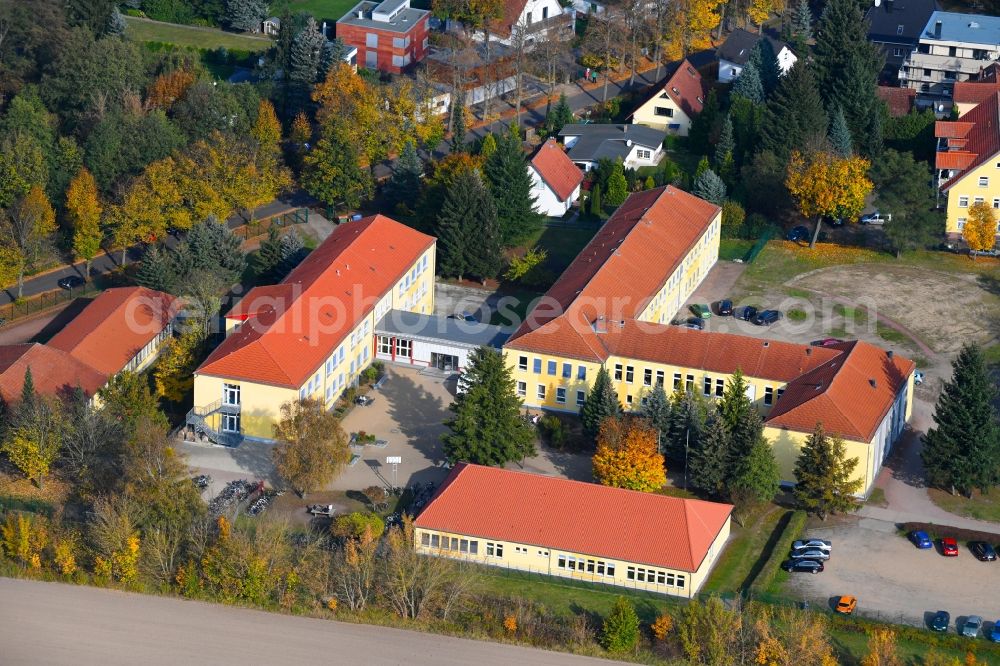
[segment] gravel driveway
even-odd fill
[[[945,558],[936,550],[920,550],[897,534],[894,523],[863,518],[833,528],[809,530],[808,536],[832,540],[833,546],[832,559],[827,562],[825,571],[817,575],[793,574],[787,590],[792,597],[805,599],[815,606],[832,608],[831,601],[840,595],[851,594],[858,598],[857,613],[897,623],[925,626],[930,613],[944,609],[951,614],[953,623],[969,614],[976,614],[985,618],[987,631],[1000,616],[1000,562],[978,562],[963,543],[958,558]]]

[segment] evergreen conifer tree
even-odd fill
[[[424,166],[417,153],[416,147],[413,141],[407,141],[402,150],[399,157],[394,166],[393,172],[386,189],[386,198],[391,210],[396,212],[400,205],[405,206],[408,211],[413,211],[421,194]]]
[[[596,438],[602,422],[609,417],[618,417],[621,413],[621,406],[616,392],[613,387],[607,370],[602,365],[596,376],[594,385],[586,397],[580,412],[580,416],[584,432],[592,438]]]
[[[731,182],[735,172],[734,155],[736,147],[734,137],[734,131],[732,117],[727,114],[722,126],[722,128],[716,148],[715,155],[715,165],[719,176],[727,183]]]
[[[692,146],[707,146],[720,113],[720,105],[716,89],[712,86],[707,95],[701,112],[693,119],[689,133],[688,143]]]
[[[608,186],[607,194],[605,198],[605,202],[612,207],[618,207],[625,201],[628,195],[628,187],[624,172],[624,166],[620,163],[616,163],[608,179],[607,188]]]
[[[980,348],[975,345],[965,345],[953,363],[952,379],[946,383],[938,399],[933,418],[936,425],[924,435],[921,455],[930,483],[954,493],[970,494],[975,487],[983,492],[1000,482],[1000,434],[998,430],[996,405],[997,389],[989,374]]]
[[[751,52],[749,60],[754,62],[762,87],[765,100],[777,86],[780,75],[780,70],[773,47],[769,39],[763,37],[756,42]]]
[[[535,209],[537,199],[533,193],[533,184],[527,168],[527,162],[516,125],[511,124],[511,132],[501,135],[498,141],[496,151],[485,160],[484,175],[494,202],[500,230],[500,241],[503,246],[512,246],[531,233],[541,223],[541,216]]]
[[[29,410],[33,408],[35,400],[37,396],[34,385],[33,377],[30,365],[26,367],[24,375],[19,407],[20,410]]]
[[[706,169],[695,181],[692,190],[693,194],[714,204],[721,206],[726,198],[726,185],[716,173],[710,169]]]
[[[451,95],[451,116],[452,132],[451,147],[454,152],[466,152],[466,136],[467,130],[465,114],[465,92],[457,87],[453,87]]]
[[[699,439],[696,446],[692,446],[688,456],[688,477],[692,486],[717,497],[724,497],[730,456],[729,435],[725,422],[718,414],[712,414],[708,419],[704,434]]]
[[[334,206],[344,205],[348,208],[358,208],[361,202],[372,195],[373,187],[370,171],[359,166],[359,148],[351,139],[342,124],[343,120],[337,120],[324,128],[323,136],[303,158],[303,170],[301,181],[306,191],[327,205]]]
[[[442,436],[445,456],[451,463],[465,461],[486,465],[500,465],[535,455],[535,431],[521,416],[522,400],[517,396],[515,381],[502,353],[483,345],[470,354],[467,366],[460,379],[461,389],[449,409],[455,415],[444,423],[450,431]]]
[[[647,397],[646,403],[642,408],[642,416],[649,421],[651,427],[657,430],[661,454],[666,446],[671,425],[671,403],[662,384],[657,383]]]
[[[307,251],[302,239],[295,231],[292,231],[281,236],[281,260],[278,267],[278,272],[282,278],[289,273],[299,264],[306,255]]]
[[[603,623],[600,640],[602,646],[609,652],[613,654],[621,654],[634,651],[640,638],[640,623],[634,605],[624,597],[618,597],[610,613]]]
[[[500,236],[494,201],[476,170],[460,172],[446,193],[438,220],[438,230],[439,248],[438,265],[442,274],[460,277],[471,275],[484,279],[493,278],[499,273],[501,258]]]
[[[246,267],[246,255],[242,249],[242,240],[231,231],[227,225],[221,222],[213,215],[209,215],[204,221],[193,226],[188,235],[187,243],[191,251],[194,270],[202,270],[214,274],[227,283],[237,279]]]
[[[224,19],[227,25],[234,30],[244,32],[259,32],[261,24],[267,16],[268,7],[265,0],[226,0]]]
[[[496,152],[498,147],[496,138],[492,132],[488,132],[483,139],[480,146],[479,155],[483,160],[487,160]]]
[[[565,125],[573,123],[574,117],[564,93],[563,92],[555,106],[551,108],[546,117],[545,125],[549,135],[556,135]]]
[[[812,14],[809,4],[809,0],[798,0],[794,10],[792,22],[792,33],[795,38],[800,41],[802,45],[812,39]]]
[[[710,163],[707,155],[703,155],[697,164],[695,172],[692,177],[692,182],[696,182],[704,173],[710,169]]]
[[[727,485],[731,500],[737,508],[737,513],[742,516],[754,506],[771,501],[778,493],[780,481],[780,471],[771,446],[763,436],[756,439],[745,457],[738,462]]]
[[[110,35],[118,36],[120,37],[125,35],[127,28],[127,23],[117,5],[114,5],[108,19],[107,33]]]
[[[683,465],[686,457],[690,466],[690,452],[698,448],[706,430],[706,422],[709,412],[709,407],[704,398],[695,393],[677,390],[670,398],[671,405],[669,425],[664,447],[666,456],[673,462]]]
[[[265,283],[276,283],[281,279],[280,266],[283,258],[282,251],[282,239],[277,226],[272,224],[268,229],[268,235],[260,244],[255,259],[255,266],[257,274]]]
[[[343,60],[348,48],[345,42],[338,37],[328,41],[324,35],[324,42],[320,56],[319,65],[317,75],[317,81],[323,81],[329,72],[335,65]]]
[[[785,161],[793,149],[802,149],[814,144],[827,135],[827,117],[812,68],[801,59],[780,79],[764,110],[761,126],[761,146]]]
[[[173,270],[171,257],[161,251],[156,245],[146,251],[140,264],[135,277],[136,283],[146,288],[173,293],[175,286],[175,275]]]
[[[603,212],[603,206],[601,190],[599,184],[594,184],[589,200],[589,210],[590,214],[596,217],[600,217]]]
[[[851,156],[853,152],[851,135],[842,108],[836,104],[831,115],[831,119],[828,138],[829,138],[831,146],[840,157],[846,158]]]
[[[761,74],[756,63],[748,61],[732,86],[731,95],[735,97],[741,97],[755,104],[759,104],[765,102],[765,90],[761,78]]]
[[[795,466],[796,485],[794,491],[795,498],[805,509],[816,514],[823,520],[831,513],[844,512],[856,509],[858,505],[853,495],[862,487],[862,479],[852,479],[853,473],[859,462],[858,458],[847,459],[845,443],[838,437],[832,437],[825,433],[822,424],[817,424],[816,429],[807,439],[801,450]]]

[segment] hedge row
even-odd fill
[[[749,588],[750,592],[761,593],[768,589],[776,576],[782,562],[788,557],[793,541],[799,538],[804,528],[807,517],[806,512],[799,510],[792,512],[779,538],[775,541],[774,546],[767,560]]]
[[[931,523],[915,522],[910,522],[899,525],[900,529],[907,534],[913,531],[920,530],[925,532],[933,538],[952,537],[959,541],[984,541],[992,543],[1000,543],[1000,534],[960,528]]]

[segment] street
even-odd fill
[[[0,578],[0,661],[9,666],[71,663],[77,666],[125,664],[311,664],[315,663],[464,665],[474,663],[486,666],[516,663],[557,666],[573,664],[615,663],[592,658],[391,628],[312,619],[164,597],[142,595],[82,586]]]

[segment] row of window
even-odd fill
[[[423,273],[427,269],[428,263],[428,256],[424,255],[414,266],[398,285],[398,289],[399,297],[402,298],[403,294],[417,281],[417,277]]]
[[[684,575],[669,573],[664,571],[632,566],[627,566],[626,579],[642,582],[654,583],[658,585],[664,585],[673,587],[684,588],[686,583],[686,578]]]
[[[958,206],[961,208],[967,208],[970,204],[970,196],[960,196],[958,200]],[[992,198],[992,207],[995,209],[1000,209],[1000,198]],[[971,201],[975,204],[982,203],[985,201],[983,197],[974,197]],[[986,179],[985,178],[980,178],[980,182]]]
[[[479,549],[478,540],[444,536],[436,534],[425,533],[421,534],[421,545],[426,547],[474,555],[478,555]],[[485,542],[487,557],[503,558],[503,543]]]
[[[377,348],[378,354],[385,356],[393,356],[393,349],[396,357],[407,358],[411,358],[412,352],[412,341],[407,339],[399,338],[394,338],[390,336],[377,336]]]
[[[957,219],[957,229],[961,232],[964,228],[968,218],[962,217]],[[1000,222],[998,222],[997,227],[997,233],[1000,233]]]
[[[556,404],[566,404],[567,400],[567,389],[563,387],[556,387]],[[540,401],[544,401],[546,398],[547,387],[543,384],[537,384],[536,398]],[[519,396],[526,397],[527,391],[526,382],[522,381],[517,381],[517,392]],[[576,390],[576,405],[581,406],[584,404],[586,393],[582,390]]]
[[[573,374],[573,364],[563,362],[561,369],[561,376],[567,379],[571,378]],[[551,376],[556,376],[559,371],[559,364],[555,361],[549,360],[546,365],[547,374]],[[528,371],[529,363],[529,358],[526,356],[519,356],[518,363],[519,370]],[[543,362],[541,358],[533,359],[532,369],[535,374],[542,374],[542,368]],[[585,366],[581,365],[577,367],[577,380],[582,381],[586,381],[587,375],[587,370]]]
[[[147,343],[129,362],[124,369],[130,371],[134,371],[156,350],[165,339],[172,336],[173,330],[172,324],[168,324],[155,338]]]
[[[557,568],[566,570],[582,572],[614,578],[615,574],[615,564],[600,560],[588,559],[561,554],[557,556]]]

